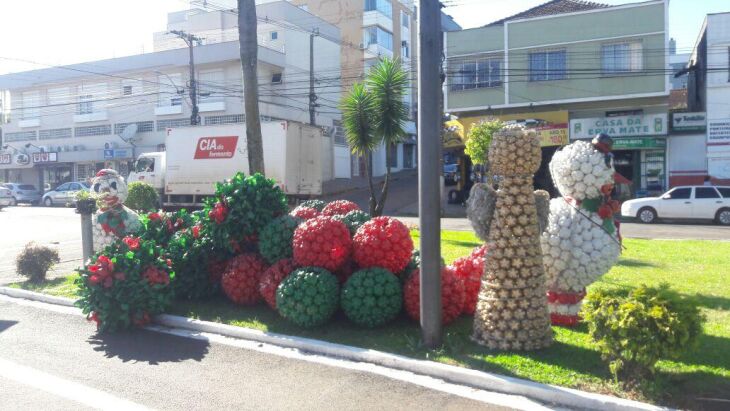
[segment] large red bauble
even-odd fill
[[[312,218],[318,217],[321,213],[319,211],[313,208],[304,206],[298,206],[288,214],[292,216],[299,218],[303,220],[308,220]]]
[[[350,257],[352,249],[352,242],[348,228],[345,224],[325,215],[308,220],[298,226],[293,235],[293,258],[296,264],[303,267],[308,266],[321,267],[333,272],[340,268]]]
[[[289,274],[297,268],[292,259],[283,259],[278,261],[271,266],[263,273],[259,279],[258,288],[260,294],[266,302],[272,309],[276,310],[276,292],[279,285]]]
[[[442,321],[444,325],[451,323],[462,313],[464,304],[465,296],[464,285],[454,274],[448,267],[443,267],[441,273],[441,283]],[[415,269],[405,283],[404,288],[404,303],[407,315],[416,321],[420,321],[420,271]]]
[[[484,272],[485,258],[487,250],[486,245],[474,249],[472,253],[468,256],[459,258],[454,261],[451,266],[456,277],[463,282],[465,290],[465,301],[463,311],[464,314],[471,315],[475,313],[481,281],[482,273]]]
[[[388,217],[376,217],[365,223],[359,228],[353,238],[354,248],[354,259],[360,268],[381,267],[393,273],[401,273],[410,261],[413,248],[413,243],[408,228],[399,220]]]
[[[265,262],[259,255],[251,253],[239,255],[229,260],[227,268],[222,277],[221,282],[222,288],[227,297],[236,304],[245,305],[253,305],[259,302],[261,297],[258,291],[258,282],[260,277],[267,268]]]
[[[355,203],[347,200],[339,200],[328,203],[322,210],[322,215],[328,216],[341,215],[345,215],[351,211],[360,210],[359,206]]]

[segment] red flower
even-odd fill
[[[215,204],[213,209],[209,213],[209,217],[214,220],[218,224],[222,224],[225,220],[227,216],[228,210],[226,206],[223,203],[219,202]]]
[[[155,267],[149,267],[143,272],[143,276],[150,284],[154,285],[157,284],[161,284],[168,285],[170,280],[169,275],[165,272]]]
[[[610,195],[612,190],[613,190],[613,184],[605,184],[607,185],[603,185],[600,190],[602,194],[608,196]]]
[[[614,212],[611,206],[606,204],[603,205],[598,208],[598,214],[602,219],[606,219],[611,217],[612,216]]]
[[[153,212],[148,215],[149,220],[152,221],[157,221],[161,220],[161,217],[159,213]]]
[[[88,279],[89,283],[93,286],[97,285],[100,281],[100,277],[98,275],[94,274],[95,275],[91,275]]]
[[[192,227],[192,232],[193,236],[195,239],[199,238],[200,234],[200,226],[197,225]]]
[[[171,259],[166,259],[166,265],[169,267],[173,266],[172,265],[172,263]]]
[[[139,249],[140,243],[140,242],[139,238],[129,236],[122,239],[123,242],[129,247],[129,249],[133,251]]]
[[[612,209],[615,212],[613,213],[618,213],[620,210],[621,205],[619,201],[615,200],[610,200],[608,203],[608,204]]]

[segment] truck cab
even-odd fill
[[[144,153],[140,155],[134,165],[133,171],[130,174],[128,180],[129,183],[138,181],[147,183],[154,187],[161,196],[164,192],[166,164],[166,152],[153,152],[151,153]]]

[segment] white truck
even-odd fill
[[[245,124],[202,126],[167,129],[166,151],[140,154],[128,179],[129,183],[139,181],[148,183],[158,190],[164,208],[201,206],[204,199],[215,194],[215,183],[224,181],[240,171],[248,175],[248,160]],[[324,138],[321,128],[289,121],[262,122],[262,133],[266,176],[275,180],[288,196],[297,197],[315,196],[322,194],[323,168],[323,159],[328,139]]]

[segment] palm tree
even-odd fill
[[[386,173],[379,200],[376,201],[376,206],[372,215],[377,216],[382,214],[386,201],[391,171],[390,164],[390,146],[400,143],[405,135],[404,125],[408,118],[408,109],[403,100],[408,87],[408,75],[403,69],[399,59],[384,58],[375,66],[371,70],[366,79],[366,85],[373,95],[375,102],[375,128],[376,140],[384,144],[386,151]]]
[[[375,192],[372,178],[371,163],[372,151],[378,146],[379,142],[375,137],[375,102],[374,95],[369,92],[362,83],[355,83],[352,88],[351,92],[343,98],[341,105],[341,109],[343,113],[343,124],[347,143],[350,147],[353,154],[365,157],[365,173],[368,180],[370,192],[369,207],[370,214],[373,215],[376,209],[376,203]]]
[[[387,196],[390,174],[390,146],[399,143],[405,134],[404,125],[408,117],[408,110],[403,100],[408,84],[408,76],[397,59],[382,59],[369,73],[364,84],[356,83],[349,94],[344,97],[341,106],[346,137],[353,154],[365,157],[365,171],[370,188],[369,210],[371,215],[377,216],[382,214]],[[372,178],[372,152],[382,143],[386,149],[386,174],[379,198],[376,195]]]

